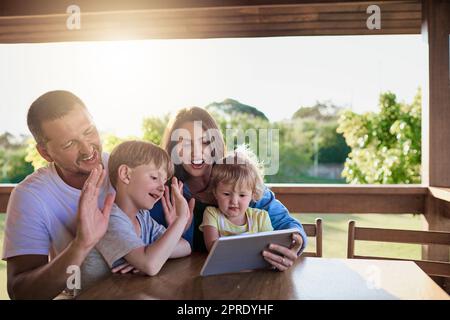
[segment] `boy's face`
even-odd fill
[[[100,137],[89,113],[84,108],[76,108],[63,117],[55,120],[43,122],[42,127],[43,132],[48,141],[44,146],[38,146],[39,151],[47,161],[55,163],[64,178],[68,178],[79,175],[89,175],[92,169],[102,162]]]
[[[250,188],[243,186],[235,186],[231,184],[227,184],[219,182],[215,191],[215,196],[220,210],[226,217],[231,218],[239,216],[244,215],[252,199],[252,191]]]
[[[164,186],[167,180],[167,174],[164,168],[157,168],[152,164],[148,164],[142,165],[129,170],[129,183],[126,190],[128,196],[138,210],[141,209],[151,209],[157,201],[159,201],[163,195],[164,191]]]

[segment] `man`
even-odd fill
[[[65,91],[50,91],[38,98],[30,107],[27,118],[28,126],[37,144],[37,149],[41,156],[49,162],[49,166],[38,170],[29,176],[14,189],[8,204],[3,254],[3,259],[7,261],[8,292],[11,299],[45,299],[54,298],[66,288],[67,278],[72,275],[66,272],[69,266],[80,266],[89,252],[104,234],[107,229],[111,207],[114,201],[113,190],[106,175],[107,155],[103,155],[99,135],[90,115],[82,101],[72,93]]]

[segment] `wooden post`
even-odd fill
[[[445,0],[423,0],[423,12],[422,35],[428,46],[429,71],[429,75],[427,88],[424,88],[423,107],[424,118],[423,127],[424,163],[423,182],[434,187],[450,187],[450,139],[448,138],[450,134],[450,92],[449,69],[449,46],[450,16],[450,3]]]
[[[355,245],[355,221],[351,220],[353,221],[349,221],[348,228],[348,232],[347,251],[347,258],[349,258],[350,259],[354,257]]]
[[[450,2],[445,0],[423,0],[422,29],[422,35],[428,46],[429,73],[428,84],[424,89],[423,104],[423,133],[422,137],[423,149],[423,157],[422,161],[423,171],[423,183],[433,187],[450,187],[450,99],[449,54],[450,12]],[[431,193],[426,197],[425,210],[425,220],[424,227],[429,230],[450,231],[450,202],[435,198]],[[449,261],[449,249],[434,245],[422,247],[422,258],[428,260]]]

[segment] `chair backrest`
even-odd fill
[[[306,234],[309,237],[315,237],[316,239],[316,252],[304,252],[301,256],[308,257],[322,257],[322,219],[318,217],[315,221],[315,224],[302,224]]]
[[[364,259],[404,260],[413,261],[426,273],[431,276],[450,277],[450,262],[422,260],[418,260],[369,256],[355,255],[355,240],[387,242],[399,243],[422,244],[429,244],[450,245],[450,232],[426,231],[418,231],[406,230],[356,227],[355,225],[355,221],[349,221],[348,234],[347,258]]]

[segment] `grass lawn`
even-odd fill
[[[375,227],[412,230],[422,230],[422,219],[420,215],[404,214],[304,214],[294,214],[294,217],[298,219],[303,223],[314,223],[317,217],[321,217],[323,222],[323,257],[329,257],[346,258],[347,249],[348,220],[356,220],[356,226],[365,227]],[[421,259],[421,246],[413,244],[403,244],[387,243],[364,241],[356,241],[355,248],[355,254],[364,255],[371,255],[412,259]],[[311,238],[306,251],[315,251],[315,238]]]
[[[323,251],[324,257],[334,257],[345,258],[347,250],[347,229],[349,220],[355,220],[357,226],[376,227],[418,230],[422,229],[422,220],[420,215],[374,214],[323,214],[319,215],[315,214],[295,214],[294,216],[303,223],[314,223],[315,217],[321,217],[323,221]],[[360,241],[356,243],[356,254],[373,255],[377,255],[389,257],[396,257],[414,259],[420,259],[421,255],[421,245],[374,243]],[[6,287],[6,263],[0,260],[0,300],[8,299]],[[3,248],[3,232],[6,215],[0,213],[0,248]],[[315,251],[315,246],[314,239],[310,239],[307,251]]]

